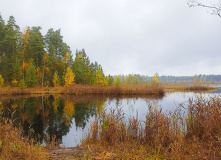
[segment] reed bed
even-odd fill
[[[206,86],[200,85],[162,85],[162,87],[165,91],[166,92],[181,91],[212,91],[217,90],[217,87]]]
[[[157,109],[151,106],[149,106],[145,121],[139,121],[138,116],[127,119],[126,118],[121,110],[112,110],[108,113],[104,111],[101,115],[94,120],[90,130],[83,141],[81,147],[88,151],[88,157],[93,157],[96,159],[102,158],[117,159],[182,159],[221,159],[221,98],[212,98],[208,100],[201,98],[194,101],[190,99],[184,110],[182,105],[174,111],[169,113],[163,113],[161,109]]]
[[[22,89],[15,87],[10,87],[0,88],[0,95],[16,95],[35,94],[72,94],[77,95],[94,94],[113,95],[141,95],[145,94],[152,95],[164,95],[164,91],[162,87],[160,86],[148,85],[150,86],[142,85],[132,85],[112,86],[101,86],[81,85],[72,85],[74,86],[64,87],[63,86],[57,87],[40,87],[26,88]]]
[[[66,88],[62,87],[60,88],[56,88],[55,91],[61,93],[66,93],[79,95],[80,94],[95,94],[114,95],[137,95],[148,94],[152,95],[153,94],[164,95],[164,91],[162,87],[160,86],[148,85],[150,86],[142,85],[130,85],[112,86],[98,86],[80,85],[76,85]]]
[[[85,95],[90,94],[117,95],[164,95],[166,91],[167,92],[176,91],[207,91],[214,90],[218,89],[215,87],[203,86],[191,85],[193,86],[177,85],[155,85],[149,84],[151,85],[129,85],[111,86],[107,86],[85,85],[75,85],[67,87],[62,86],[56,87],[40,87],[40,86],[29,88],[23,88],[23,89],[16,87],[8,87],[0,88],[0,95],[20,95],[41,94],[64,94]]]

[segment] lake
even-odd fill
[[[175,110],[180,104],[186,104],[190,98],[195,99],[198,97],[202,97],[206,98],[219,96],[221,92],[220,86],[217,91],[200,93],[188,92],[176,92],[166,93],[166,95],[162,97],[144,96],[123,96],[113,97],[109,96],[89,95],[72,96],[70,95],[58,95],[34,96],[30,97],[26,96],[15,96],[11,97],[3,96],[0,99],[0,113],[5,117],[12,119],[17,126],[21,126],[23,128],[25,136],[35,137],[43,146],[55,135],[60,142],[60,146],[71,147],[77,146],[81,141],[83,136],[87,133],[91,123],[97,115],[99,115],[105,109],[107,113],[112,109],[122,109],[126,118],[136,116],[141,120],[145,120],[145,116],[148,110],[148,106],[150,105],[157,108],[162,108],[163,113]]]

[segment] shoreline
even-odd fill
[[[21,89],[17,87],[5,87],[0,89],[0,95],[13,95],[42,94],[58,94],[77,95],[164,95],[164,91],[162,87],[160,86],[156,86],[148,85],[150,86],[142,85],[133,85],[129,86],[124,85],[120,86],[101,86],[81,85],[73,85],[75,86],[66,87],[68,88],[62,86],[56,87],[37,87],[27,88]]]
[[[217,89],[217,87],[205,86],[201,85],[203,86],[199,85],[162,85],[163,88],[165,92],[181,92],[179,91],[187,92],[191,92],[206,91],[216,91]]]
[[[66,87],[68,88],[62,86],[56,87],[41,87],[23,88],[23,89],[16,87],[6,87],[0,88],[0,95],[5,95],[3,96],[12,95],[54,95],[58,94],[71,95],[105,95],[112,96],[125,95],[158,95],[162,96],[166,93],[171,92],[186,92],[213,91],[217,90],[217,87],[203,86],[194,86],[172,85],[161,85],[157,86],[149,85],[132,85],[110,86],[101,86],[79,85],[73,85],[75,86]]]

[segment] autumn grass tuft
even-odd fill
[[[48,159],[49,157],[48,153],[47,153],[43,147],[38,144],[34,144],[34,141],[27,138],[24,138],[22,135],[22,129],[18,128],[15,128],[12,121],[10,120],[3,119],[1,115],[0,118],[0,159],[4,160],[19,159],[25,159],[29,160],[34,159]]]
[[[186,106],[184,111],[181,105],[176,111],[168,113],[162,112],[162,109],[149,106],[145,121],[138,120],[138,116],[126,119],[122,111],[120,110],[112,110],[108,113],[104,112],[98,117],[93,122],[90,130],[82,143],[82,147],[87,150],[88,157],[106,158],[110,157],[126,159],[203,159],[221,159],[221,98],[212,98],[208,100],[201,98],[194,101],[189,99],[189,102]]]

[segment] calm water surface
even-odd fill
[[[50,140],[55,135],[60,140],[61,146],[69,147],[73,147],[79,144],[82,138],[87,131],[91,123],[97,115],[99,115],[104,108],[108,112],[112,109],[122,109],[125,114],[125,117],[132,117],[138,115],[139,120],[145,120],[145,116],[148,110],[149,105],[162,108],[163,113],[175,110],[181,103],[185,105],[188,102],[189,98],[194,99],[201,97],[207,98],[212,97],[219,96],[221,92],[221,88],[218,88],[218,90],[213,92],[205,93],[181,92],[176,92],[168,93],[163,97],[147,97],[143,96],[141,97],[116,97],[94,96],[68,96],[56,95],[33,97],[0,97],[0,112],[5,117],[13,118],[14,122],[18,125],[23,127],[25,135],[35,136],[43,145],[46,143],[47,136]]]

